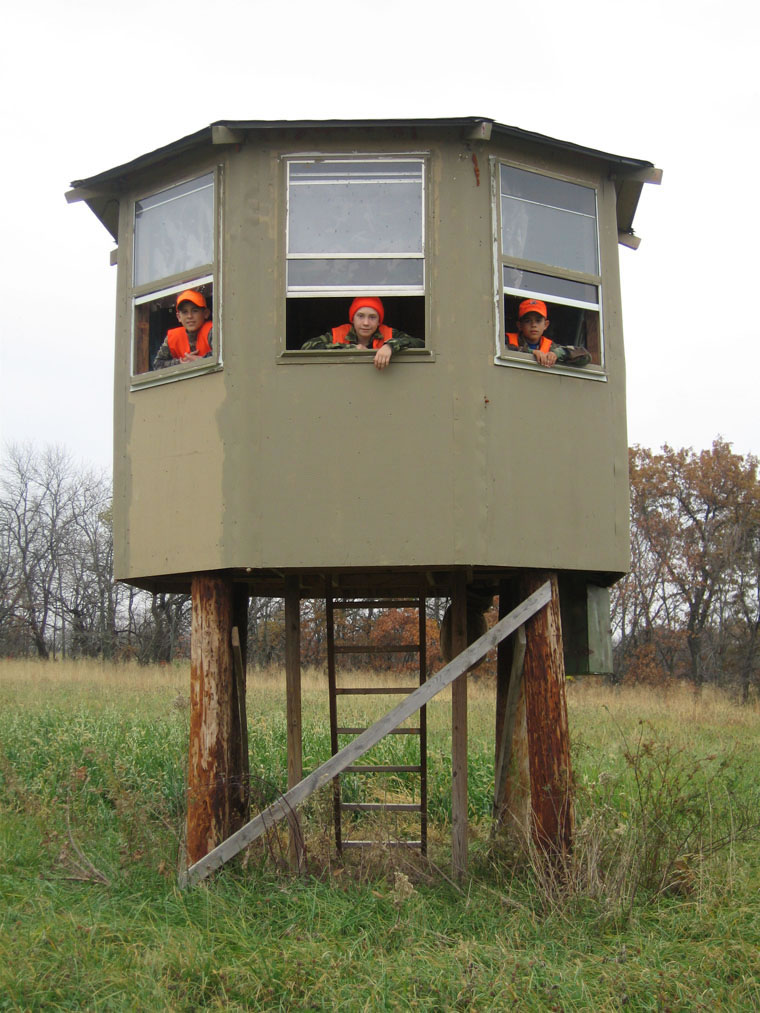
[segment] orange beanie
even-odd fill
[[[382,323],[384,318],[384,307],[382,301],[376,297],[357,297],[352,303],[349,310],[349,320],[352,324],[355,313],[362,307],[368,307],[376,310],[379,315],[379,322]]]

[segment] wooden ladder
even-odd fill
[[[327,647],[331,752],[334,757],[341,749],[340,736],[358,736],[367,729],[339,724],[338,697],[364,695],[407,696],[415,690],[413,686],[383,686],[375,687],[338,685],[336,657],[347,655],[374,655],[395,653],[416,654],[418,658],[419,685],[425,684],[427,672],[425,598],[365,599],[336,599],[328,593],[326,600]],[[419,719],[415,727],[397,727],[388,734],[417,736],[419,741],[419,762],[414,764],[374,764],[350,765],[342,772],[347,774],[368,775],[406,773],[419,775],[419,802],[410,803],[388,802],[346,802],[342,800],[340,774],[333,779],[333,804],[336,847],[339,853],[346,847],[366,847],[379,844],[419,848],[423,854],[427,853],[427,737],[426,707],[419,708]],[[418,640],[414,643],[387,645],[335,643],[335,610],[378,610],[415,608],[418,612]],[[384,813],[418,813],[420,830],[418,839],[387,839],[383,841],[343,839],[342,814],[347,812]]]

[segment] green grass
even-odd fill
[[[492,688],[474,683],[470,696],[470,877],[458,885],[450,880],[449,700],[437,700],[430,710],[431,849],[429,862],[397,851],[337,859],[330,847],[329,791],[320,793],[305,809],[309,873],[296,879],[283,872],[284,835],[273,835],[206,885],[183,892],[176,887],[183,831],[188,712],[188,668],[139,669],[1,662],[0,667],[0,1010],[254,1009],[429,1010],[752,1010],[760,1008],[760,854],[756,817],[760,809],[760,714],[717,696],[607,690],[583,681],[569,687],[569,707],[576,783],[577,848],[562,877],[553,876],[531,851],[488,833],[493,767]],[[262,798],[286,787],[284,678],[252,672],[248,698],[251,771],[264,786]],[[330,754],[322,676],[304,679],[304,764],[310,770]],[[377,716],[361,698],[351,721]],[[409,793],[411,786],[400,779],[377,792]],[[390,745],[412,748],[405,736]]]

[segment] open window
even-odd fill
[[[348,306],[356,295],[374,295],[384,299],[385,323],[425,340],[425,162],[417,157],[366,157],[358,158],[292,158],[287,161],[287,216],[286,349],[300,349],[303,342],[347,321]]]
[[[558,344],[582,346],[589,350],[592,365],[603,366],[603,347],[601,313],[601,283],[597,219],[597,201],[595,188],[500,163],[498,169],[499,195],[499,259],[502,313],[499,340],[499,356],[507,361],[512,356],[504,334],[515,331],[519,304],[525,298],[536,298],[546,303],[550,327],[545,334]]]
[[[215,323],[208,339],[212,352],[206,357],[187,365],[178,360],[160,371],[153,368],[156,356],[170,330],[180,327],[176,312],[177,295],[190,288],[201,294],[213,319],[215,266],[217,262],[217,228],[216,173],[210,172],[148,195],[134,203],[133,275],[131,289],[133,312],[132,357],[132,376],[143,378],[161,375],[162,380],[204,372],[219,363],[219,326]]]

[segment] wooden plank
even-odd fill
[[[249,760],[245,692],[245,666],[243,661],[240,636],[238,626],[233,626],[231,636],[237,705],[236,720],[240,728],[240,769],[249,772]],[[248,793],[246,781],[241,780],[240,789],[241,806],[245,806]]]
[[[500,749],[503,731],[515,640],[514,636],[504,640],[498,645],[496,671],[495,739],[494,737],[495,753],[494,757],[495,771],[498,766]],[[498,586],[498,619],[503,618],[519,601],[515,580],[501,579]],[[496,805],[494,812],[498,809]]]
[[[343,609],[347,610],[356,609],[376,609],[417,608],[419,599],[400,599],[372,599],[352,600],[346,601],[334,600],[333,605],[334,609]]]
[[[452,687],[452,866],[455,877],[463,877],[467,871],[468,853],[468,778],[467,681],[463,678],[455,681]],[[454,576],[454,583],[451,605],[451,657],[462,656],[467,647],[467,615],[466,574],[459,570]]]
[[[369,688],[363,687],[345,688],[337,687],[335,691],[336,695],[407,695],[415,690],[416,687],[393,687]]]
[[[246,588],[233,583],[232,612],[233,631],[237,629],[237,650],[235,646],[234,633],[232,642],[233,660],[233,670],[235,677],[235,696],[236,704],[233,716],[235,732],[240,742],[240,776],[238,797],[240,806],[233,814],[232,828],[233,832],[250,821],[250,774],[247,717],[246,705],[247,637],[249,596]]]
[[[393,811],[396,812],[411,812],[418,813],[421,809],[420,803],[342,803],[341,807],[343,811],[366,812]]]
[[[421,848],[424,843],[420,840],[407,840],[387,839],[382,842],[383,847],[391,847]],[[343,847],[367,848],[378,847],[378,840],[348,840],[343,843]]]
[[[331,755],[339,753],[339,745],[337,729],[337,698],[336,694],[337,676],[336,672],[334,614],[331,580],[328,575],[325,579],[325,618],[327,638],[328,694],[331,746]],[[332,789],[333,797],[333,816],[335,839],[337,850],[340,854],[342,835],[340,805],[341,796],[339,779],[336,775],[333,781]]]
[[[285,650],[288,789],[293,787],[302,780],[302,718],[301,673],[300,612],[300,589],[298,576],[288,575],[285,579],[285,629],[286,637]],[[292,870],[296,871],[303,866],[305,856],[302,831],[297,814],[294,810],[290,817],[289,862]]]
[[[548,581],[474,643],[363,733],[321,765],[274,803],[211,852],[188,868],[182,885],[196,884],[228,861],[277,822],[285,818],[311,795],[355,762],[384,737],[467,671],[503,639],[524,623],[551,600],[551,586]]]
[[[384,765],[353,765],[345,768],[345,773],[381,773],[404,772],[413,772],[418,773],[422,770],[421,765],[398,765],[386,764]]]
[[[512,756],[512,746],[514,738],[517,712],[523,677],[523,667],[525,652],[525,636],[523,628],[516,632],[516,641],[513,654],[507,698],[501,737],[498,744],[499,748],[495,776],[494,805],[495,815],[499,821],[501,808],[505,801],[505,793],[507,778]]]
[[[388,734],[401,735],[417,735],[421,732],[419,727],[404,727],[389,730]],[[338,735],[352,734],[357,735],[367,730],[367,727],[338,727],[336,730]]]
[[[390,645],[383,646],[359,644],[355,645],[335,645],[334,649],[336,654],[379,654],[402,653],[419,653],[419,644],[414,644]]]

